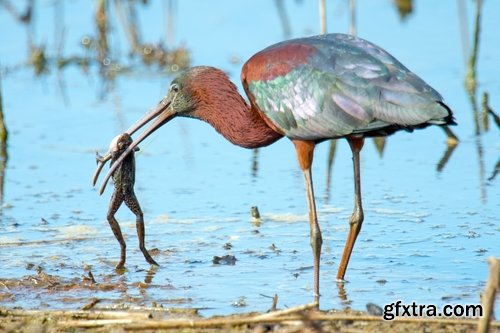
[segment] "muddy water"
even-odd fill
[[[183,119],[174,120],[142,144],[138,155],[136,192],[145,213],[147,246],[161,267],[152,271],[137,247],[134,216],[124,208],[117,215],[128,244],[127,271],[117,273],[113,268],[119,257],[119,247],[105,219],[111,187],[101,197],[91,186],[95,148],[104,153],[111,138],[130,125],[162,97],[171,79],[152,67],[132,71],[105,85],[94,65],[85,73],[73,66],[59,72],[53,67],[48,74],[35,78],[32,69],[23,65],[27,60],[27,29],[4,10],[0,11],[0,31],[9,31],[0,47],[5,118],[10,131],[0,224],[0,305],[30,308],[79,308],[95,297],[101,300],[100,306],[130,306],[158,304],[165,306],[200,308],[205,315],[268,310],[276,293],[281,307],[308,302],[312,299],[312,262],[303,182],[291,143],[284,139],[257,153],[231,146],[204,123]],[[490,130],[476,135],[471,101],[462,84],[466,69],[462,48],[461,29],[456,2],[449,0],[433,4],[417,3],[414,13],[401,22],[391,2],[358,1],[358,34],[384,47],[441,92],[455,113],[459,127],[452,128],[461,140],[440,172],[438,168],[447,152],[446,137],[440,128],[397,134],[387,140],[382,155],[369,140],[362,153],[362,175],[365,222],[350,264],[344,289],[336,285],[335,276],[347,231],[353,198],[352,169],[349,149],[344,141],[338,142],[329,186],[327,185],[329,142],[319,145],[315,154],[314,177],[324,244],[321,276],[323,308],[364,308],[369,301],[381,305],[399,300],[441,305],[449,303],[477,303],[487,275],[487,256],[498,256],[500,197],[498,178],[492,179],[500,153],[499,131],[490,118]],[[285,37],[274,2],[182,2],[175,7],[174,45],[182,43],[190,50],[193,65],[211,65],[224,68],[237,83],[241,62],[256,51]],[[79,41],[83,35],[96,33],[91,25],[94,10],[84,1],[73,1],[62,9],[36,2],[33,41],[46,45],[48,56],[56,56],[56,24],[65,25],[64,53],[80,53]],[[490,92],[490,107],[500,111],[500,70],[496,60],[500,58],[497,2],[485,2],[478,62],[478,106],[482,92]],[[318,33],[317,4],[292,2],[286,8],[292,37]],[[163,37],[165,29],[162,4],[156,3],[138,10],[144,40],[155,42]],[[347,32],[349,14],[345,4],[329,4],[328,31]],[[117,48],[117,56],[127,60],[127,43],[117,17],[111,16],[110,44]],[[470,50],[474,13],[473,3],[467,0],[466,40]],[[213,257],[235,256],[235,265],[213,264]],[[262,221],[252,220],[250,207],[259,206]],[[97,283],[89,280],[90,271]]]

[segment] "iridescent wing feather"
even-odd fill
[[[354,134],[383,135],[402,128],[409,129],[423,127],[429,124],[444,124],[452,122],[451,111],[443,104],[441,95],[384,50],[369,42],[349,35],[337,34],[325,35],[293,40],[274,45],[262,51],[250,59],[244,67],[242,75],[243,83],[252,101],[265,116],[288,137],[294,139],[317,140],[340,137]],[[259,77],[247,75],[253,66],[266,66],[259,71]],[[301,49],[308,50],[306,56],[304,52],[299,56],[296,51],[289,51],[293,45],[300,45]]]

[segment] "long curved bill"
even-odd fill
[[[102,195],[109,179],[115,170],[121,163],[125,157],[129,154],[145,139],[156,130],[174,117],[175,117],[175,112],[169,108],[171,102],[168,97],[166,97],[160,101],[156,107],[147,113],[129,128],[126,131],[130,136],[153,119],[153,121],[128,147],[113,164],[107,173],[99,190],[99,194]],[[96,181],[102,167],[98,168],[94,176]]]
[[[92,181],[93,186],[95,186],[96,183],[99,175],[102,169],[107,162],[107,161],[111,159],[111,153],[109,152],[107,153],[103,156],[99,156],[97,152],[96,153],[97,167],[94,173]]]

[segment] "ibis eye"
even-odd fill
[[[175,83],[171,85],[170,90],[175,93],[177,93],[180,89],[178,84]]]

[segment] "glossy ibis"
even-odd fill
[[[444,103],[440,94],[383,49],[363,39],[343,34],[329,34],[290,40],[270,46],[251,57],[243,66],[241,78],[249,103],[238,93],[237,88],[223,71],[212,67],[199,66],[188,69],[173,80],[166,95],[157,106],[146,114],[125,132],[131,135],[152,120],[148,128],[136,138],[108,172],[100,189],[101,194],[113,170],[142,141],[157,129],[175,117],[186,117],[199,119],[208,123],[233,144],[247,148],[255,148],[269,145],[283,137],[288,137],[294,143],[299,165],[304,175],[310,223],[310,238],[313,251],[315,301],[319,296],[319,273],[322,239],[316,211],[311,170],[315,145],[325,140],[337,138],[346,138],[352,151],[354,168],[354,210],[349,220],[350,228],[337,275],[337,279],[343,279],[355,241],[360,231],[363,220],[360,179],[360,154],[365,137],[386,136],[400,130],[410,131],[430,125],[445,125],[454,124],[452,112]]]

